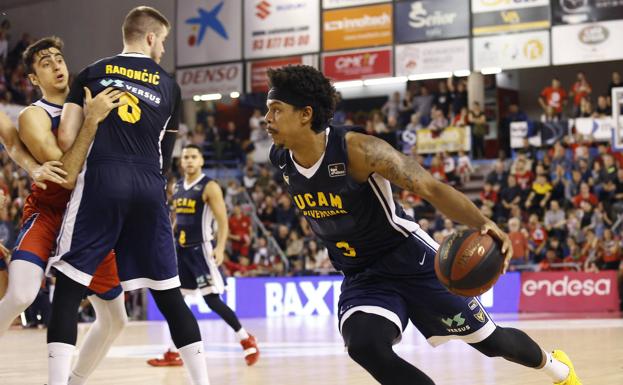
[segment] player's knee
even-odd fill
[[[357,362],[377,362],[381,361],[388,351],[391,353],[391,346],[385,346],[372,338],[368,335],[360,335],[348,341],[347,350],[350,357]]]
[[[32,304],[36,298],[37,292],[32,293],[26,290],[9,290],[6,294],[6,300],[13,304],[15,311],[18,314],[22,312],[28,308]]]
[[[125,312],[119,314],[115,314],[115,315],[110,322],[111,333],[118,334],[126,327],[129,322],[127,315]]]

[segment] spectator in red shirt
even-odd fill
[[[594,194],[590,192],[590,188],[587,182],[582,182],[580,186],[580,193],[573,197],[572,202],[575,207],[580,207],[581,202],[586,201],[591,204],[594,208],[599,202],[597,198]]]
[[[547,107],[549,106],[553,108],[555,113],[559,118],[562,113],[563,109],[566,104],[567,100],[567,94],[561,86],[560,80],[557,77],[552,80],[551,86],[544,88],[541,93],[539,99],[539,103],[545,112],[547,112]]]
[[[562,261],[557,257],[555,250],[551,249],[547,249],[545,254],[545,258],[539,263],[538,268],[539,271],[556,271],[561,269],[558,267],[554,267],[551,265],[559,263]]]
[[[490,207],[492,209],[495,207],[498,201],[498,197],[497,193],[493,188],[492,184],[488,182],[485,182],[483,190],[480,194],[480,198],[483,204]]]
[[[535,257],[536,260],[538,260],[542,257],[546,244],[547,236],[547,232],[541,224],[539,220],[538,215],[534,214],[529,216],[528,226],[529,240],[530,248]]]
[[[601,268],[605,270],[618,270],[620,265],[621,257],[619,241],[614,235],[611,229],[605,228],[602,241],[600,243],[600,251],[602,263]]]
[[[526,165],[526,160],[522,158],[518,158],[516,162],[515,171],[515,176],[518,186],[524,191],[531,189],[532,183],[534,179],[534,175],[530,169]]]
[[[514,216],[513,218],[509,219],[508,224],[509,231],[508,235],[512,243],[513,251],[513,257],[510,263],[510,271],[514,270],[514,266],[518,265],[522,265],[528,263],[528,259],[529,249],[528,240],[526,234],[524,230],[520,228],[521,224],[520,220]]]
[[[238,205],[234,205],[233,212],[229,219],[229,231],[230,229],[229,239],[231,240],[232,256],[234,260],[237,260],[239,256],[249,257],[249,248],[251,244],[251,239],[252,225],[250,217],[242,213],[241,207]]]
[[[581,71],[576,74],[576,82],[572,86],[570,91],[570,95],[573,99],[574,113],[574,117],[579,117],[581,103],[583,98],[589,99],[592,89],[590,85],[586,79],[584,72]]]

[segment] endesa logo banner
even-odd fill
[[[322,68],[325,75],[334,81],[344,81],[369,78],[374,78],[387,77],[392,75],[392,52],[391,48],[385,48],[381,49],[363,50],[326,54],[322,57]]]
[[[520,312],[588,312],[617,311],[619,307],[619,297],[616,271],[602,271],[598,273],[568,272],[556,272],[522,273],[521,280],[521,292],[519,308]]]
[[[323,42],[324,50],[335,50],[392,44],[393,34],[392,4],[381,4],[370,6],[358,7],[326,11],[323,14]]]

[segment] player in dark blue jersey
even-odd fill
[[[191,144],[184,147],[181,156],[181,165],[185,176],[175,184],[172,198],[175,216],[175,224],[174,229],[177,248],[178,268],[182,290],[192,295],[197,289],[211,310],[218,314],[235,332],[243,349],[246,363],[250,366],[256,363],[259,358],[259,351],[255,337],[244,329],[234,311],[225,304],[220,296],[225,291],[225,283],[218,266],[224,261],[225,249],[229,233],[227,212],[221,188],[217,182],[202,173],[204,161],[200,147]],[[176,348],[172,346],[164,355],[162,359],[151,359],[147,362],[153,366],[178,366],[182,363]],[[214,227],[215,221],[217,226],[216,247],[212,245],[214,238]]]
[[[391,184],[413,192],[427,200],[450,219],[494,236],[501,244],[506,263],[513,256],[509,238],[497,225],[485,217],[465,195],[435,179],[412,158],[405,156],[380,139],[348,129],[331,127],[329,123],[335,108],[335,89],[320,71],[308,66],[291,66],[269,71],[270,89],[267,99],[267,129],[274,142],[269,158],[282,175],[290,194],[315,233],[327,247],[334,266],[345,274],[339,305],[339,326],[350,356],[382,384],[435,384],[427,375],[398,356],[391,347],[398,341],[410,320],[434,347],[451,339],[463,340],[487,356],[504,358],[528,367],[542,369],[556,384],[573,385],[580,384],[570,361],[563,352],[546,353],[521,330],[496,326],[477,299],[457,296],[449,292],[437,279],[434,270],[434,256],[438,246],[392,198]]]
[[[48,334],[49,378],[48,385],[66,385],[77,332],[77,309],[86,287],[92,280],[95,269],[111,248],[116,251],[119,276],[125,291],[148,287],[168,323],[173,341],[179,349],[193,383],[197,385],[209,384],[201,337],[196,320],[184,301],[179,288],[174,244],[165,193],[165,179],[161,171],[168,168],[179,122],[180,90],[174,79],[158,64],[164,51],[164,42],[170,30],[169,21],[155,8],[141,6],[130,11],[123,22],[123,53],[94,63],[86,68],[77,76],[63,108],[58,136],[62,147],[72,145],[83,119],[84,86],[96,94],[107,87],[114,87],[125,92],[121,99],[124,104],[99,124],[86,162],[78,179],[63,220],[56,253],[49,265],[57,270],[56,288]]]

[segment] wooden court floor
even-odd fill
[[[243,320],[243,326],[259,338],[262,355],[257,365],[249,368],[244,363],[240,347],[233,333],[223,321],[201,321],[201,328],[206,347],[206,356],[212,385],[272,384],[287,385],[360,385],[377,383],[347,357],[336,329],[336,319],[331,317],[292,317],[288,318]],[[551,319],[498,321],[501,326],[520,327],[547,349],[561,348],[570,355],[585,385],[623,385],[623,318],[597,319]],[[451,342],[434,349],[428,345],[421,335],[410,326],[396,349],[400,355],[426,372],[440,385],[543,385],[552,383],[542,373],[497,359],[486,358],[462,342]],[[189,384],[183,368],[152,368],[145,363],[145,359],[161,354],[167,345],[168,331],[163,323],[136,322],[129,325],[117,341],[90,381],[88,385],[166,385]],[[46,361],[45,330],[10,330],[0,342],[0,385],[43,385],[46,380]],[[80,327],[80,338],[84,335],[88,324]]]

